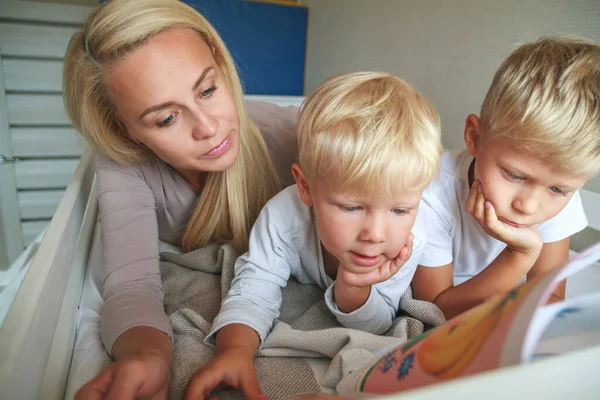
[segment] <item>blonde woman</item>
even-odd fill
[[[94,12],[84,27],[72,37],[66,53],[64,71],[64,97],[67,111],[76,128],[96,150],[97,191],[105,271],[103,294],[102,340],[115,361],[78,391],[77,398],[165,399],[169,382],[172,347],[170,324],[164,310],[158,255],[158,239],[181,245],[188,250],[216,241],[230,242],[241,251],[246,250],[250,229],[264,204],[284,185],[291,183],[291,164],[294,160],[294,110],[281,110],[290,115],[290,126],[284,129],[276,124],[262,123],[273,135],[264,138],[248,116],[240,83],[232,59],[220,37],[205,19],[192,8],[175,0],[111,0]],[[268,120],[273,110],[261,104],[255,105],[255,112]],[[279,178],[269,155],[280,170]]]

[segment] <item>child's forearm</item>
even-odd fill
[[[350,313],[358,309],[364,305],[368,299],[370,294],[371,288],[370,286],[362,287],[356,287],[345,284],[342,280],[337,280],[335,286],[335,290],[334,294],[336,303],[339,310],[344,313]]]
[[[216,350],[218,355],[232,348],[236,348],[246,353],[250,358],[254,357],[258,349],[260,342],[259,336],[255,330],[244,324],[231,324],[220,329],[216,337]]]
[[[457,286],[449,288],[440,294],[435,298],[434,302],[443,312],[447,319],[449,319],[478,305],[493,295],[506,292],[517,286],[525,277],[537,260],[538,254],[534,254],[514,253],[507,248],[500,253],[496,259],[477,275]]]

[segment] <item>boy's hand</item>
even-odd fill
[[[516,227],[508,224],[498,219],[493,205],[485,199],[480,182],[476,180],[471,187],[466,204],[466,210],[482,227],[487,234],[502,242],[506,243],[508,249],[511,251],[530,255],[535,254],[539,254],[543,245],[543,241],[536,226]]]
[[[185,395],[185,400],[204,400],[216,397],[210,393],[215,389],[224,384],[242,390],[246,398],[252,400],[266,400],[267,398],[262,393],[255,372],[253,360],[253,354],[243,347],[231,347],[221,353],[208,363],[196,371],[188,383]]]
[[[341,282],[351,287],[369,287],[375,284],[386,281],[396,274],[399,270],[410,258],[413,248],[413,241],[414,237],[412,233],[408,237],[407,242],[395,259],[387,260],[379,266],[374,268],[362,267],[349,269],[340,264],[337,273],[336,281]]]

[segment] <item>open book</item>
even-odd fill
[[[413,339],[388,353],[376,362],[350,374],[337,385],[338,395],[354,398],[368,398],[376,395],[398,392],[534,360],[600,344],[600,291],[567,299],[562,302],[546,305],[554,289],[560,281],[592,264],[600,258],[600,242],[570,260],[562,266],[537,279],[528,281],[508,293],[492,297],[480,305]]]

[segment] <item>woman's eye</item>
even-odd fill
[[[404,215],[408,213],[408,210],[399,208],[396,208],[392,210],[394,214],[399,215]]]
[[[159,127],[163,127],[168,125],[174,122],[175,118],[175,116],[174,114],[170,114],[167,118],[159,122],[158,125]]]
[[[206,98],[210,96],[216,89],[216,87],[214,86],[212,87],[207,89],[200,93],[203,98]]]
[[[564,191],[557,187],[553,187],[555,186],[551,187],[550,188],[550,189],[553,193],[558,194],[564,194]]]

